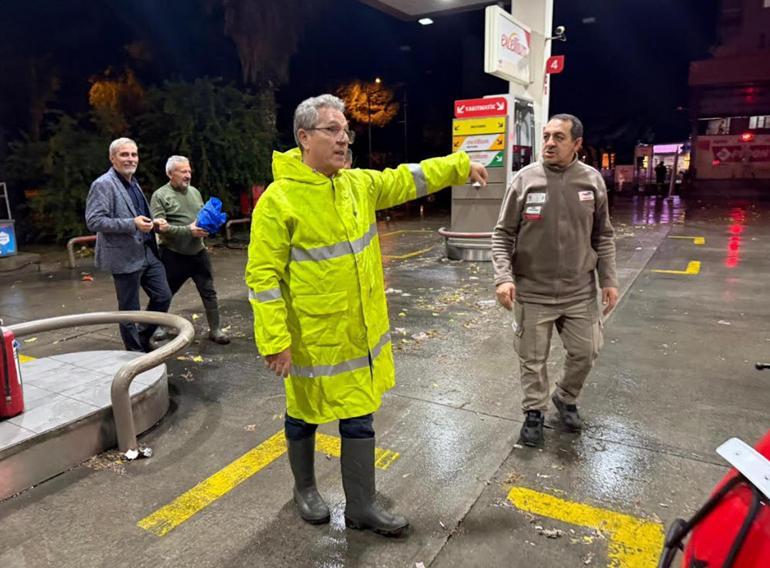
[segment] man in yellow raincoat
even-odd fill
[[[289,459],[295,481],[294,500],[303,519],[311,523],[329,522],[329,510],[317,490],[313,471],[316,425],[338,420],[342,440],[341,465],[346,502],[345,517],[347,526],[393,535],[408,527],[407,519],[384,510],[375,503],[373,413],[380,407],[382,394],[395,385],[395,372],[375,212],[468,180],[486,184],[487,172],[482,164],[472,163],[464,152],[383,171],[344,169],[348,148],[354,137],[345,118],[343,101],[331,95],[323,95],[302,101],[294,113],[294,134],[299,148],[273,155],[273,180],[253,211],[246,277],[253,312],[256,343],[270,369],[285,380],[287,406],[285,428]]]

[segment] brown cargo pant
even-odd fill
[[[546,411],[550,389],[546,364],[550,349],[553,329],[555,325],[567,352],[562,379],[556,383],[556,395],[567,404],[575,404],[586,378],[593,366],[603,343],[603,332],[598,301],[594,298],[564,305],[549,305],[515,302],[514,307],[514,347],[519,356],[523,396],[522,407],[524,412],[531,410]]]

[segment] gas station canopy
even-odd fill
[[[372,7],[380,10],[403,20],[414,20],[426,16],[431,16],[456,12],[478,8],[495,3],[488,0],[422,0],[418,3],[413,0],[359,0]]]

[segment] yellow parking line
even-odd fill
[[[280,457],[286,452],[284,432],[280,431],[259,445],[169,503],[138,522],[137,526],[160,537],[164,536],[219,498],[223,496]],[[318,433],[316,437],[316,450],[334,457],[340,457],[341,438]],[[381,469],[386,469],[401,455],[391,450],[376,448],[375,452],[376,466]]]
[[[669,270],[653,269],[652,272],[664,274],[685,275],[695,275],[699,274],[701,267],[701,261],[689,261],[687,268],[683,271]]]
[[[28,356],[20,353],[19,356],[19,362],[23,364],[24,363],[32,361],[36,359],[36,357]]]
[[[705,243],[705,237],[700,236],[696,237],[690,236],[670,236],[667,238],[674,239],[680,239],[693,240],[693,244],[696,245],[704,245]]]
[[[341,454],[341,438],[318,433],[316,436],[316,451],[323,453],[330,456],[339,458]],[[400,457],[400,453],[394,451],[380,448],[375,448],[375,466],[379,469],[386,470]]]
[[[138,522],[138,526],[158,536],[163,536],[190,518],[204,508],[271,463],[286,452],[284,433],[281,431],[180,496],[170,503]]]
[[[436,233],[436,230],[426,229],[421,229],[419,230],[400,230],[388,233],[382,234],[381,237],[393,236],[401,234],[420,233],[427,234],[432,233]]]
[[[417,256],[427,252],[435,248],[435,244],[433,246],[403,255],[383,255],[383,258],[399,260],[402,260]]]
[[[508,500],[520,510],[536,515],[561,521],[566,523],[599,530],[609,535],[608,552],[609,566],[628,568],[653,568],[657,566],[658,560],[664,541],[664,533],[661,524],[624,514],[562,499],[522,487],[513,487],[508,494]]]

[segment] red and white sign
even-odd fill
[[[715,163],[715,165],[733,163],[770,163],[770,136],[760,135],[753,138],[750,142],[745,142],[740,136],[734,135],[732,136],[711,137],[699,136],[698,149],[711,149],[711,158]]]
[[[508,110],[506,97],[491,97],[487,98],[462,100],[455,101],[454,106],[454,116],[457,118],[465,118],[495,116],[506,116]]]
[[[530,28],[524,25],[503,9],[498,6],[488,6],[485,11],[485,72],[496,76],[505,80],[527,85],[531,83],[530,65],[532,37]]]
[[[564,69],[565,61],[565,55],[558,55],[549,57],[546,63],[546,74],[557,74],[561,73]]]

